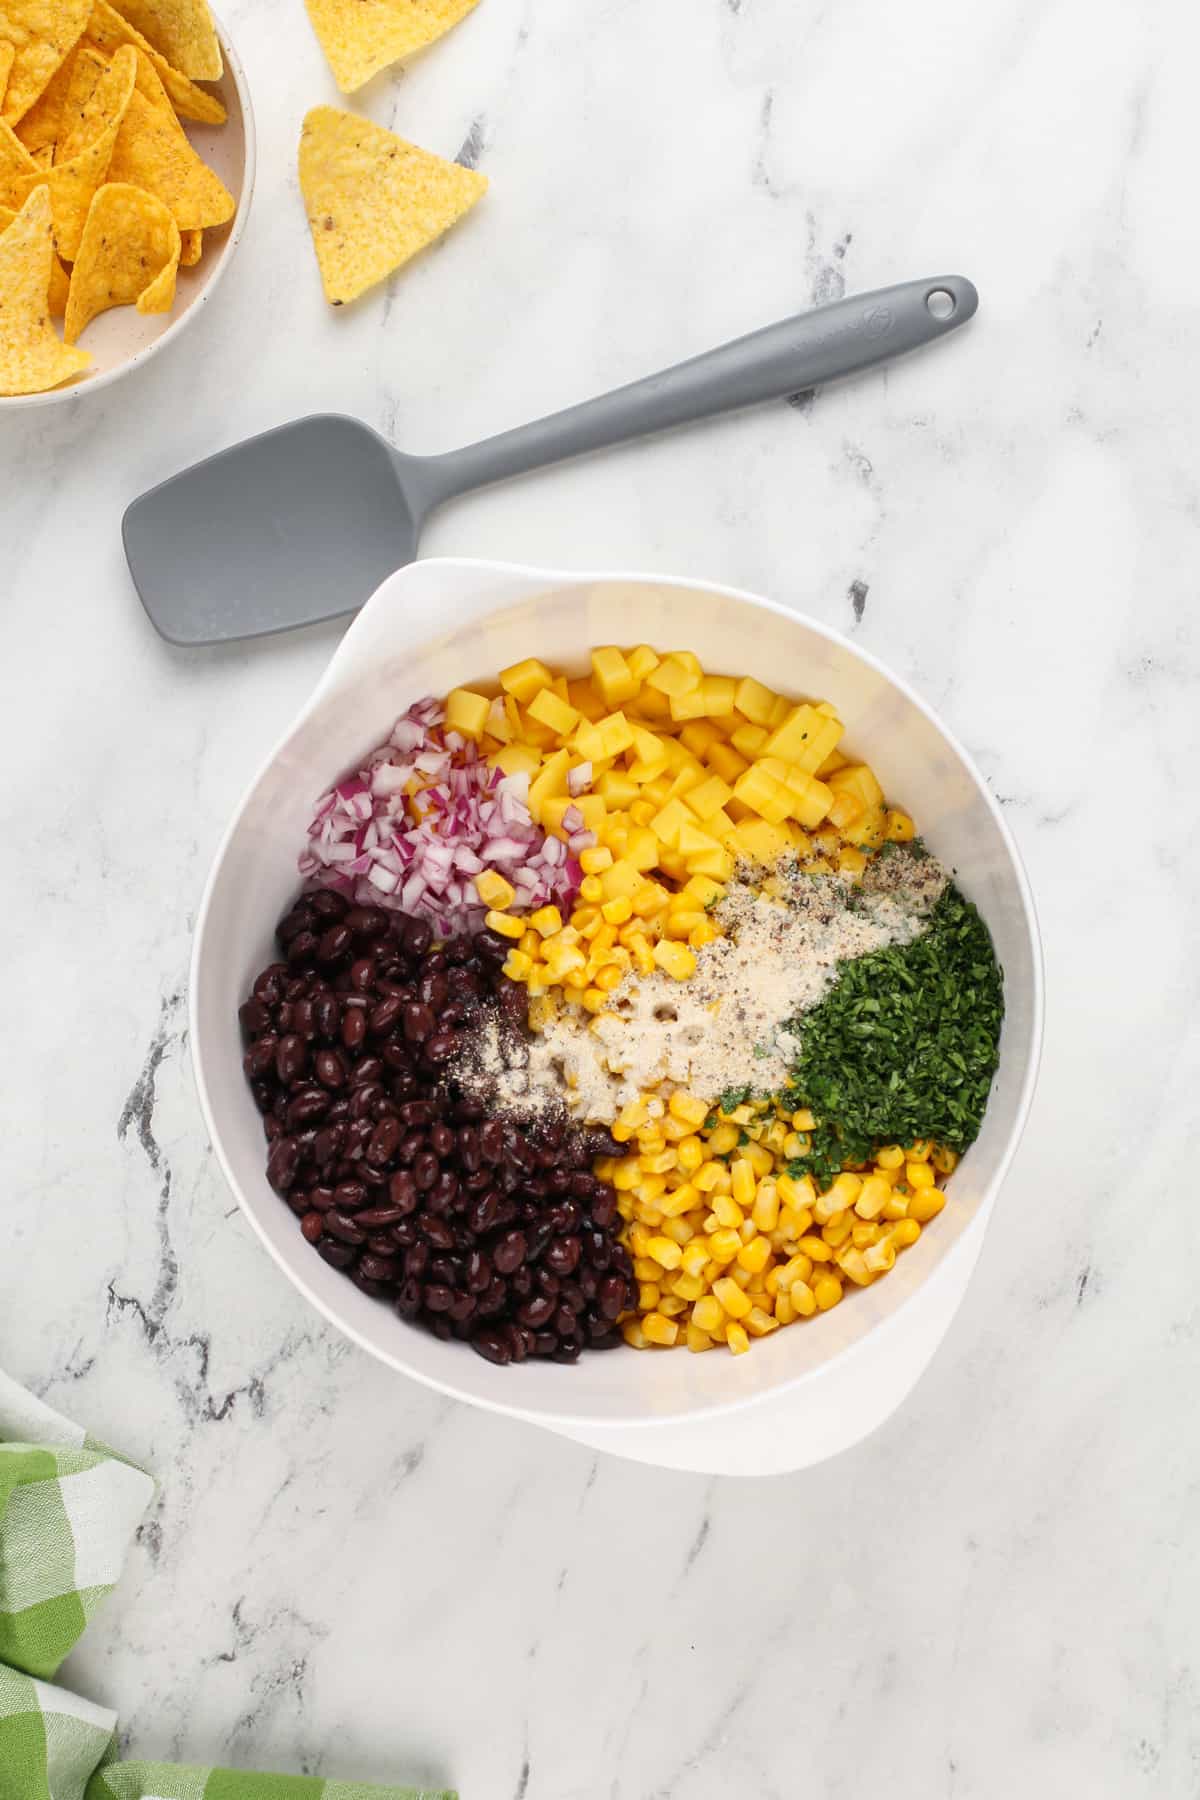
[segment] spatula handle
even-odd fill
[[[799,314],[625,387],[455,452],[424,460],[430,502],[624,441],[774,399],[851,374],[942,338],[974,316],[979,294],[969,280],[954,275],[904,283],[846,299]]]

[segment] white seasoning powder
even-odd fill
[[[593,1017],[573,1007],[530,1046],[528,1070],[508,1070],[500,1085],[515,1108],[528,1107],[534,1095],[554,1091],[580,1120],[608,1123],[637,1094],[666,1082],[712,1102],[730,1088],[746,1085],[769,1093],[784,1086],[800,1045],[794,1021],[823,998],[835,979],[839,962],[917,938],[948,881],[947,873],[933,858],[897,851],[873,861],[858,886],[838,875],[808,875],[797,864],[783,865],[765,882],[732,881],[714,917],[727,935],[698,951],[695,975],[681,983],[663,974],[628,977],[612,994],[612,1012]]]

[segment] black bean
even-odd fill
[[[504,1366],[512,1360],[512,1349],[510,1340],[497,1329],[485,1326],[475,1330],[469,1340],[473,1348],[482,1356],[491,1362]]]
[[[492,1259],[497,1272],[504,1275],[510,1274],[522,1264],[526,1256],[527,1244],[524,1235],[517,1230],[505,1234],[493,1248]]]
[[[349,1245],[328,1237],[322,1237],[317,1246],[318,1251],[325,1261],[336,1268],[347,1269],[355,1260],[355,1250]]]

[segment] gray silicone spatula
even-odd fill
[[[122,522],[125,551],[137,590],[154,627],[173,644],[200,645],[281,631],[356,611],[388,574],[416,557],[421,527],[431,510],[455,495],[610,445],[787,395],[861,370],[941,338],[971,318],[979,305],[975,286],[960,276],[903,283],[808,311],[608,394],[455,452],[429,457],[403,455],[363,423],[337,415],[309,416],[227,449],[168,480],[129,505]]]

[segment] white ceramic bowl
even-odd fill
[[[228,268],[244,231],[253,193],[256,158],[255,124],[245,70],[223,27],[216,25],[226,68],[220,82],[200,84],[221,98],[229,116],[220,128],[184,120],[184,129],[197,152],[225,184],[238,203],[234,217],[227,225],[205,231],[203,253],[198,264],[179,270],[174,304],[169,314],[141,315],[130,305],[109,309],[90,323],[79,339],[79,347],[92,353],[92,366],[70,384],[37,394],[0,397],[0,416],[11,410],[48,405],[97,393],[144,365],[177,337],[198,317]]]
[[[292,1282],[321,1313],[377,1358],[437,1389],[656,1461],[656,1450],[627,1448],[635,1434],[689,1426],[789,1394],[801,1404],[810,1393],[825,1418],[824,1455],[878,1421],[877,1389],[893,1408],[929,1357],[961,1298],[995,1195],[1018,1140],[1031,1099],[1041,1034],[1041,957],[1028,885],[1000,811],[964,752],[911,690],[831,630],[761,598],[683,578],[565,574],[468,561],[430,560],[400,571],[382,585],[349,629],[322,682],[246,794],[221,844],[199,915],[191,979],[191,1038],[199,1090],[214,1145],[231,1187],[261,1240]],[[258,970],[274,957],[273,927],[297,888],[296,859],[316,797],[381,739],[411,700],[495,677],[496,671],[532,653],[578,674],[592,644],[641,642],[692,649],[709,669],[750,674],[789,694],[830,698],[846,721],[848,742],[874,765],[987,918],[1006,974],[1007,1010],[999,1072],[982,1132],[950,1182],[948,1207],[887,1277],[814,1322],[755,1343],[749,1355],[614,1352],[583,1357],[574,1368],[534,1362],[502,1369],[402,1322],[389,1307],[365,1297],[302,1240],[294,1216],[267,1185],[262,1125],[242,1075],[237,1009]],[[703,1453],[686,1452],[685,1466],[709,1466]]]

